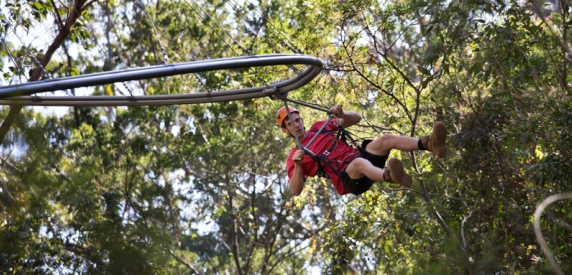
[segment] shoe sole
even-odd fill
[[[441,158],[447,155],[448,150],[446,145],[447,131],[445,125],[441,122],[437,121],[434,125],[433,130],[434,140],[436,141],[438,149],[434,153],[440,158]]]
[[[390,160],[389,158],[389,164],[388,164],[390,172],[390,176],[393,181],[405,187],[410,187],[412,183],[412,177],[404,171],[404,169],[403,165],[401,161],[395,158],[391,158]]]

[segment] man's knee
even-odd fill
[[[384,155],[389,152],[389,151],[395,147],[396,136],[395,136],[391,134],[383,134],[383,135],[377,138],[369,144],[368,145],[365,149],[377,155]]]
[[[350,177],[350,178],[355,179],[361,178],[364,174],[363,172],[366,166],[371,164],[368,160],[361,158],[356,158],[350,163],[346,169],[346,171]]]
[[[378,138],[381,142],[384,148],[389,148],[390,150],[393,146],[394,141],[395,143],[396,136],[395,136],[391,134],[384,134]]]
[[[357,158],[352,161],[353,166],[359,171],[363,170],[363,168],[366,164],[367,160],[362,158]]]

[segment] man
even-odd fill
[[[411,187],[412,177],[406,173],[400,160],[391,157],[388,162],[388,168],[384,170],[385,164],[392,149],[397,149],[402,151],[429,150],[440,158],[444,157],[447,153],[446,141],[447,131],[443,123],[435,121],[432,134],[419,139],[406,136],[396,136],[389,134],[385,134],[373,140],[367,140],[363,142],[361,148],[353,148],[342,142],[336,142],[336,133],[340,127],[347,128],[358,123],[361,119],[360,115],[352,111],[343,111],[342,107],[338,105],[331,108],[331,113],[336,117],[329,122],[321,132],[317,132],[327,121],[319,121],[314,123],[308,132],[298,110],[293,107],[288,107],[292,121],[290,121],[286,107],[280,108],[276,115],[277,122],[283,132],[298,138],[299,142],[307,149],[305,157],[305,151],[298,148],[292,148],[287,161],[290,191],[296,196],[300,195],[303,189],[306,178],[314,176],[320,172],[325,173],[332,182],[337,192],[341,195],[350,193],[358,195],[367,191],[376,182],[390,182],[399,184],[405,187]]]

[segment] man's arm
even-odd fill
[[[304,151],[302,150],[297,150],[292,157],[292,161],[293,160],[295,164],[294,171],[291,178],[289,182],[289,186],[291,191],[294,196],[296,196],[300,195],[304,187],[304,182],[305,182],[304,178],[302,165],[302,161],[304,157]]]
[[[343,111],[342,107],[339,105],[337,105],[332,107],[330,111],[334,115],[338,118],[338,124],[344,128],[346,128],[354,125],[360,122],[361,120],[361,116],[357,113],[353,111]]]

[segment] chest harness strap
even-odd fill
[[[318,135],[323,134],[327,134],[334,135],[334,131],[326,130],[325,132],[324,129],[329,122],[336,116],[330,115],[329,119],[322,126],[319,130],[314,130],[310,131],[316,133],[308,143],[308,144],[303,147],[304,152],[310,156],[318,165],[318,169],[316,175],[325,178],[329,178],[328,174],[325,171],[322,163],[335,173],[341,178],[341,170],[350,162],[357,156],[349,157],[348,159],[342,160],[329,159],[327,157],[335,148],[339,140],[341,140],[346,144],[348,144],[347,139],[351,140],[351,145],[356,148],[360,150],[360,147],[347,130],[340,125],[338,125],[338,129],[335,140],[328,149],[320,154],[317,154],[313,152],[308,148],[313,142]]]

